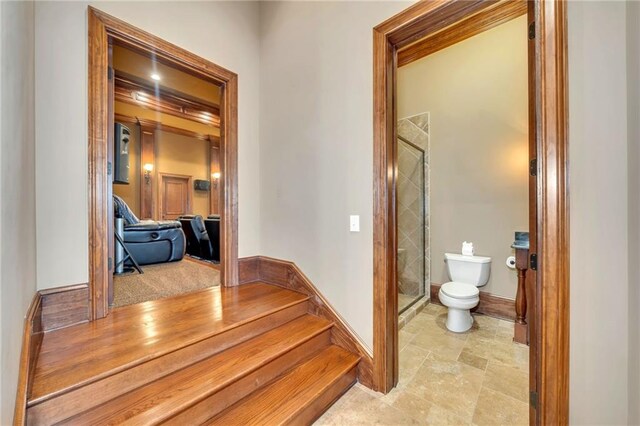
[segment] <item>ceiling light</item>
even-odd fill
[[[160,75],[155,73],[151,74],[150,78],[156,81],[160,81],[161,79]]]

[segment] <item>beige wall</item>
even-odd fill
[[[449,281],[443,253],[460,253],[462,241],[473,241],[477,254],[492,257],[491,277],[482,291],[514,299],[517,287],[517,273],[505,265],[507,257],[516,254],[510,247],[514,239],[514,231],[528,231],[528,157],[527,18],[523,16],[421,59],[399,69],[397,81],[398,93],[398,117],[406,117],[425,112],[430,112],[430,133],[431,281],[440,284]]]
[[[294,260],[370,346],[372,331],[372,255],[371,202],[372,196],[371,27],[407,6],[401,3],[323,3],[265,2],[262,6],[261,166],[263,194],[261,219],[263,254]],[[628,353],[627,207],[626,140],[625,51],[611,46],[624,46],[625,15],[623,2],[569,2],[571,183],[571,418],[573,424],[626,423],[629,401],[627,393]],[[348,234],[348,214],[362,214],[362,233]],[[267,101],[277,97],[278,103]]]
[[[260,124],[262,202],[261,207],[261,240],[263,254],[294,261],[312,281],[370,348],[372,344],[373,305],[372,294],[373,266],[372,229],[373,173],[372,115],[372,27],[409,5],[402,2],[278,2],[261,2],[261,111]],[[349,233],[350,214],[360,215],[361,233]]]
[[[37,204],[43,207],[37,210],[38,289],[87,282],[88,278],[87,91],[87,1],[73,2],[37,2],[36,7],[36,121]],[[91,2],[102,10],[206,58],[239,74],[239,253],[240,257],[260,254],[260,173],[258,133],[259,117],[259,4],[252,2]]]
[[[627,1],[627,18],[626,23],[627,35],[627,66],[628,152],[627,163],[628,167],[629,227],[629,250],[628,254],[629,278],[629,377],[629,424],[640,424],[640,395],[640,308],[640,261],[640,201],[640,25],[640,1]]]
[[[0,188],[0,327],[1,331],[0,350],[0,424],[7,425],[12,423],[19,364],[24,316],[36,290],[35,176],[34,97],[34,7],[33,2],[0,2]]]
[[[140,164],[140,126],[129,123],[122,123],[130,129],[129,156],[129,184],[113,184],[113,193],[121,197],[127,204],[136,216],[141,217],[141,192],[140,179],[141,175]]]
[[[209,166],[210,150],[210,142],[166,132],[158,131],[156,135],[156,169],[158,173],[178,174],[192,177],[194,181],[197,179],[210,180]],[[209,212],[210,207],[209,200],[209,191],[194,191],[193,186],[189,189],[192,193],[192,214],[202,215],[205,219]],[[160,178],[156,183],[160,185]]]
[[[570,383],[571,423],[576,425],[597,424],[627,424],[630,404],[637,405],[639,400],[629,400],[629,275],[627,251],[629,240],[627,178],[627,99],[625,47],[625,2],[569,2],[569,86],[570,182],[571,286]],[[638,168],[637,161],[631,167]]]

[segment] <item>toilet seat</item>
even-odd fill
[[[464,283],[452,281],[442,285],[440,290],[447,296],[457,299],[471,299],[477,297],[479,294],[479,290],[475,285]]]

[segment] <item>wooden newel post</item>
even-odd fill
[[[526,290],[526,273],[528,268],[529,256],[529,249],[518,249],[516,251],[516,267],[518,275],[518,284],[515,304],[516,316],[514,331],[514,341],[519,343],[528,344],[528,326],[526,320],[527,309]]]

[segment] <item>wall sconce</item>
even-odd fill
[[[154,167],[153,164],[149,163],[145,163],[143,167],[144,171],[144,176],[145,182],[147,185],[150,184],[151,175],[151,171],[152,173]]]
[[[219,172],[214,172],[216,173],[212,173],[212,183],[214,188],[217,188],[219,180],[221,176],[221,173]]]

